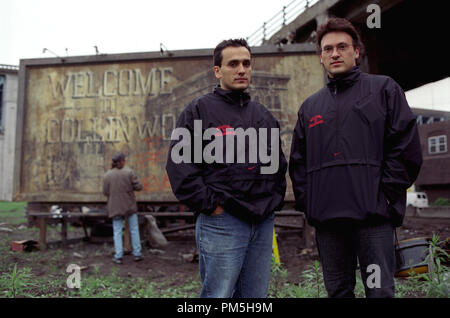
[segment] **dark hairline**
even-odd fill
[[[362,42],[360,34],[356,28],[351,22],[346,19],[342,18],[333,17],[323,24],[318,27],[316,31],[317,37],[317,54],[321,54],[322,50],[321,43],[325,35],[329,33],[336,32],[340,32],[348,34],[352,39],[352,44],[354,49],[359,48],[359,56],[356,60],[357,65],[360,65],[361,58],[364,53],[364,46]]]
[[[214,50],[213,57],[213,62],[214,66],[222,66],[223,56],[222,51],[227,48],[230,47],[244,47],[247,49],[251,57],[251,50],[246,40],[241,38],[242,39],[233,39],[225,40],[219,43]]]

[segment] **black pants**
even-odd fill
[[[394,229],[390,223],[371,225],[362,225],[339,226],[316,229],[316,240],[323,271],[325,287],[330,298],[355,298],[354,291],[356,280],[357,259],[359,260],[361,275],[367,298],[389,298],[394,297],[395,289],[394,282],[395,262],[394,239]]]

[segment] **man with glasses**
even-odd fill
[[[402,224],[405,210],[406,192],[418,175],[422,161],[420,142],[415,118],[408,105],[401,87],[391,77],[362,73],[358,67],[363,48],[358,32],[349,21],[339,18],[333,18],[317,29],[317,43],[320,60],[328,75],[326,86],[308,98],[300,108],[292,142],[289,167],[289,173],[292,180],[297,209],[305,212],[309,223],[316,228],[316,241],[323,270],[325,286],[329,297],[354,297],[355,277],[358,260],[366,297],[394,297],[394,274],[395,268],[394,229]]]

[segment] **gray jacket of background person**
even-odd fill
[[[109,217],[112,218],[116,216],[126,216],[137,212],[137,205],[134,191],[140,191],[143,187],[133,170],[127,167],[123,167],[122,169],[114,168],[109,170],[105,175],[103,179],[103,194],[108,197],[107,208]]]

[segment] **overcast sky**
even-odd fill
[[[66,47],[69,56],[95,54],[95,44],[103,54],[159,51],[161,42],[169,50],[212,48],[223,39],[249,36],[277,13],[293,0],[146,0],[75,0],[0,0],[0,64],[18,65],[21,59],[29,58],[54,57],[50,52],[43,53],[43,47],[48,49],[60,56],[66,56]]]

